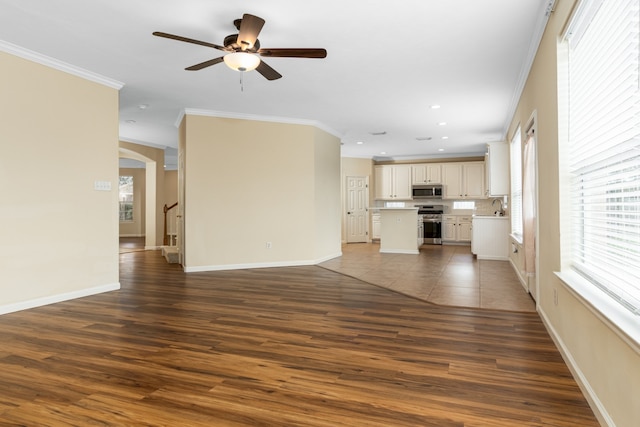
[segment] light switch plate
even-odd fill
[[[94,190],[99,191],[111,191],[111,182],[109,181],[94,181]]]

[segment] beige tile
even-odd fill
[[[446,286],[437,285],[432,291],[428,298],[428,301],[435,304],[468,307],[480,307],[480,290],[475,288]]]
[[[342,247],[343,255],[321,264],[325,268],[360,279],[372,284],[390,289],[400,293],[442,305],[477,307],[517,311],[535,311],[535,304],[523,289],[509,262],[505,261],[478,260],[472,255],[468,246],[427,245],[421,246],[419,255],[397,254],[380,254],[378,244],[349,244]]]

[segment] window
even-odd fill
[[[475,201],[454,201],[453,204],[453,209],[457,210],[460,209],[471,210],[475,209]]]
[[[640,0],[582,1],[567,30],[568,52],[568,154],[565,169],[571,182],[570,213],[570,268],[581,275],[590,286],[595,286],[636,315],[640,315],[640,109],[639,70]]]
[[[518,241],[522,242],[523,228],[522,205],[522,153],[521,130],[519,126],[510,143],[510,162],[511,202],[511,233]]]
[[[133,221],[133,176],[119,176],[119,221]]]

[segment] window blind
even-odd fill
[[[521,130],[518,128],[510,143],[510,162],[511,172],[510,176],[511,186],[511,207],[510,211],[511,223],[511,232],[522,239],[523,229],[522,204],[522,153]]]
[[[571,190],[571,267],[637,315],[640,314],[640,81],[639,67],[640,41],[640,0],[597,0],[589,2],[572,21],[567,36],[569,43],[569,129]]]

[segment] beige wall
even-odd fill
[[[177,170],[172,170],[170,171],[165,171],[164,177],[164,198],[165,202],[169,207],[178,201],[178,179]]]
[[[590,309],[589,305],[570,291],[554,274],[561,266],[560,226],[559,165],[558,142],[559,138],[558,107],[559,92],[558,87],[558,41],[575,1],[565,0],[557,2],[555,11],[551,16],[538,53],[509,131],[509,140],[519,123],[524,127],[534,111],[537,111],[538,135],[539,195],[539,312],[593,405],[601,418],[619,427],[637,426],[640,419],[640,406],[638,402],[640,387],[640,351],[637,345],[628,343],[612,328]],[[554,304],[554,291],[558,293],[558,305]]]
[[[181,153],[185,156],[185,259],[184,266],[187,271],[314,263],[340,254],[339,187],[339,140],[311,126],[191,115],[184,118],[184,148]],[[267,242],[271,242],[271,249],[266,249]]]
[[[0,52],[0,67],[2,74],[0,81],[0,187],[0,222],[3,226],[0,254],[0,312],[8,312],[118,288],[118,212],[117,205],[118,169],[118,90],[8,54]],[[94,191],[94,181],[105,181],[111,184],[111,191]]]
[[[119,168],[119,176],[133,176],[134,184],[134,193],[133,198],[134,202],[133,221],[119,222],[119,235],[122,237],[137,237],[145,235],[145,187],[146,185],[145,180],[146,170],[142,168]]]
[[[346,195],[346,184],[348,176],[363,176],[369,178],[369,206],[373,206],[374,198],[374,191],[373,159],[356,158],[349,158],[343,157],[341,160],[341,181],[340,185],[342,205],[341,220],[342,230],[341,239],[344,244],[347,240],[347,221],[346,208],[347,204]],[[369,215],[368,219],[369,223],[370,237],[371,235],[371,219]]]

